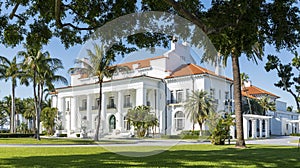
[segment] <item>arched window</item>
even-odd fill
[[[184,125],[185,117],[183,112],[181,111],[177,111],[179,112],[176,112],[174,117],[175,121],[175,128],[177,131],[182,130],[184,129]]]

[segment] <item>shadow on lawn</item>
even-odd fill
[[[222,148],[215,150],[206,150],[208,151],[200,150],[176,150],[166,151],[157,155],[145,157],[128,157],[109,152],[105,152],[96,154],[80,155],[70,155],[40,156],[21,157],[5,159],[1,160],[6,166],[19,167],[127,167],[131,166],[140,167],[243,167],[247,166],[252,167],[300,167],[300,156],[299,158],[300,151],[298,152],[297,148],[277,147],[252,147],[245,149],[237,149],[228,147],[230,148]],[[135,154],[139,156],[139,153]]]

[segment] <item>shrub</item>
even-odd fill
[[[300,136],[300,133],[293,133],[291,134],[289,135],[291,136]]]
[[[67,137],[67,134],[58,134],[58,137]]]
[[[25,134],[21,133],[23,134],[19,133],[1,133],[0,136],[0,138],[19,138],[30,137],[34,137],[35,134]]]
[[[78,133],[77,132],[76,137],[80,137],[80,134]]]
[[[225,140],[228,138],[230,129],[230,126],[233,125],[233,119],[230,115],[226,115],[223,117],[222,117],[218,114],[212,114],[210,117],[210,123],[209,125],[211,133],[210,139],[211,137],[211,143],[215,145],[223,145],[225,144]]]
[[[161,138],[170,139],[180,139],[182,138],[178,135],[162,135]]]

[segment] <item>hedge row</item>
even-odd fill
[[[0,138],[22,138],[33,137],[36,135],[34,134],[28,134],[14,133],[0,133]],[[40,134],[42,136],[45,134]]]

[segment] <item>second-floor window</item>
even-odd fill
[[[210,95],[212,99],[215,99],[215,89],[212,89],[211,87],[210,91]]]
[[[115,108],[114,97],[112,96],[110,97],[109,98],[107,108]]]
[[[131,95],[125,95],[124,98],[124,107],[131,107],[130,96]]]
[[[86,110],[87,108],[87,99],[83,99],[82,102],[80,109],[81,110]]]
[[[177,90],[176,93],[176,97],[177,103],[179,103],[183,102],[183,90]]]

